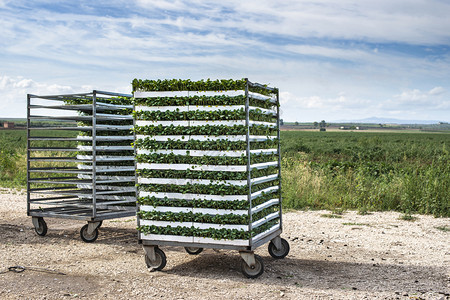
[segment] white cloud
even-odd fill
[[[208,0],[204,1],[140,1],[136,2],[144,9],[153,10],[162,8],[188,15],[181,20],[185,27],[189,28],[200,22],[212,29],[220,27],[234,28],[251,32],[283,34],[306,38],[320,38],[325,37],[339,39],[362,39],[381,42],[404,42],[414,44],[444,44],[448,42],[450,34],[446,29],[450,27],[450,21],[447,16],[450,9],[450,3],[436,0],[432,1],[420,0],[413,1],[401,0],[393,2],[389,0],[380,0],[376,2],[347,0],[337,2],[330,0],[306,1],[287,1],[253,0],[248,1],[232,0],[220,3],[216,1]],[[212,15],[218,11],[223,11],[218,15]],[[189,18],[189,14],[195,15]]]
[[[439,110],[446,110],[450,109],[450,101],[442,95],[445,93],[445,89],[441,87],[435,87],[428,91],[423,91],[419,89],[413,89],[405,90],[401,93],[394,96],[392,100],[386,101],[385,106],[387,108],[393,109],[397,109],[401,108],[406,111],[419,111],[424,110],[428,111]]]
[[[77,87],[75,87],[64,85],[50,84],[33,81],[33,80],[19,76],[13,77],[5,75],[0,75],[0,93],[1,97],[0,106],[1,117],[26,117],[26,104],[27,94],[43,95],[62,94],[80,92]],[[93,90],[91,88],[86,91]]]
[[[316,95],[305,97],[297,96],[289,92],[280,92],[280,103],[284,106],[286,111],[286,107],[304,109],[341,109],[345,108],[352,109],[366,107],[370,102],[369,100],[349,98],[345,93],[340,93],[334,97],[325,98],[318,95]]]
[[[299,121],[303,122],[316,121],[320,119],[333,120],[345,119],[346,118],[355,119],[370,116],[370,111],[373,111],[378,108],[369,100],[350,97],[341,92],[331,97],[322,97],[318,95],[306,96],[307,97],[297,96],[289,92],[281,92],[280,95],[282,118],[287,121]]]
[[[431,89],[428,93],[430,95],[439,95],[445,93],[446,91],[443,87],[439,86],[437,87],[435,87]]]

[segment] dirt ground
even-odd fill
[[[40,237],[35,234],[30,217],[26,217],[26,197],[24,193],[3,189],[0,193],[0,299],[69,299],[74,298],[103,299],[138,299],[155,298],[178,299],[427,299],[450,299],[450,219],[421,216],[414,222],[399,219],[400,213],[388,212],[359,215],[355,212],[346,212],[339,218],[329,218],[326,211],[288,212],[284,214],[284,231],[282,236],[290,242],[291,252],[285,259],[275,260],[268,254],[266,245],[258,248],[257,252],[263,259],[266,271],[257,279],[246,279],[240,271],[240,257],[236,251],[207,249],[198,256],[188,255],[182,248],[162,247],[167,257],[167,265],[162,272],[149,272],[145,266],[143,248],[137,243],[134,217],[103,222],[97,242],[89,244],[81,241],[79,234],[83,222],[59,219],[46,219],[49,229],[46,237]],[[6,271],[8,267],[16,265],[44,268],[64,273],[66,275],[28,269],[21,273]]]

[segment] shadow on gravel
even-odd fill
[[[208,250],[188,262],[179,264],[162,272],[182,276],[204,278],[210,278],[260,284],[310,288],[323,290],[328,289],[371,291],[377,292],[382,291],[400,291],[411,290],[423,293],[431,291],[440,292],[448,281],[444,268],[405,265],[342,262],[334,261],[300,259],[289,256],[281,260],[275,260],[266,253],[259,252],[263,259],[266,271],[257,279],[246,279],[240,271],[241,258],[236,251],[225,251],[218,253]]]
[[[274,285],[281,289],[287,287],[300,287],[324,290],[329,289],[370,291],[377,292],[415,291],[423,293],[431,291],[440,292],[448,285],[448,279],[445,268],[414,266],[414,262],[402,264],[395,264],[367,262],[356,262],[317,260],[310,260],[306,257],[298,258],[291,255],[281,260],[276,260],[269,256],[266,246],[261,246],[256,253],[262,256],[266,271],[256,280],[246,279],[240,270],[241,258],[236,251],[223,250],[215,251],[207,249],[197,256],[192,256],[186,253],[182,247],[162,247],[167,256],[168,264],[162,272],[177,276],[234,281],[239,284],[252,283]],[[29,223],[24,222],[20,225],[0,223],[0,244],[64,244],[76,242],[80,247],[85,243],[81,241],[79,230],[86,223],[69,221],[50,224],[48,234],[44,237],[37,236],[29,219]],[[137,242],[137,234],[135,228],[116,228],[113,223],[100,228],[99,237],[95,244],[126,246],[128,253],[143,253],[142,248]],[[171,264],[171,256],[182,251],[184,263]]]
[[[66,224],[58,224],[57,228],[50,225],[47,234],[43,237],[38,236],[35,232],[30,220],[28,225],[0,224],[0,244],[4,243],[25,244],[39,244],[51,239],[52,243],[67,243],[68,240],[77,240],[81,242],[80,233],[80,229],[85,223],[81,222]],[[137,231],[134,229],[120,228],[108,227],[102,226],[99,230],[99,236],[95,243],[112,245],[125,244],[137,244]]]
[[[53,244],[66,244],[70,241],[75,241],[81,244],[86,244],[81,240],[80,233],[81,227],[85,224],[84,222],[64,221],[56,225],[50,223],[48,232],[44,237],[38,236],[35,232],[30,220],[29,224],[25,225],[7,224],[0,224],[0,244],[44,244],[50,241]],[[142,245],[138,244],[137,231],[136,229],[128,228],[120,228],[116,227],[112,224],[108,224],[107,226],[103,225],[99,230],[99,238],[93,243],[95,244],[114,245],[125,246],[133,248],[132,252],[136,253],[142,249]],[[171,247],[169,251],[180,252],[185,252],[183,248],[179,247]]]
[[[0,223],[0,244],[16,244],[14,245],[29,244],[36,245],[49,243],[56,244],[66,244],[70,242],[79,242],[80,245],[87,244],[81,240],[80,233],[81,227],[87,223],[69,220],[57,221],[49,219],[46,220],[49,228],[47,233],[44,237],[38,236],[35,232],[33,225],[31,225],[31,219],[23,225]],[[143,255],[142,245],[138,244],[137,230],[132,228],[122,228],[114,227],[114,224],[102,225],[99,231],[99,238],[92,244],[95,244],[127,247],[129,252],[137,253],[141,250]],[[165,247],[165,249],[171,249],[169,251],[186,253],[183,247]]]

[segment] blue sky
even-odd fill
[[[159,0],[97,1],[19,1],[0,0],[0,117],[26,117],[26,93],[53,94],[89,91],[93,89],[131,93],[131,81],[135,78],[151,79],[180,78],[187,79],[248,78],[252,81],[269,84],[280,89],[282,118],[288,121],[352,120],[376,116],[401,119],[450,121],[450,2],[442,0],[380,0],[374,1],[352,0],[286,0],[174,1]]]

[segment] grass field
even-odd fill
[[[364,213],[371,210],[399,210],[408,214],[417,212],[439,216],[450,216],[450,133],[387,133],[365,132],[330,132],[288,131],[282,133],[282,166],[283,194],[285,207],[299,209],[308,208],[343,209],[357,209]]]
[[[329,209],[334,210],[357,209],[362,213],[373,210],[398,210],[407,214],[416,213],[432,214],[436,216],[450,216],[450,132],[432,133],[383,132],[353,132],[283,131],[281,135],[282,139],[282,183],[284,207],[295,209]],[[26,184],[26,130],[2,130],[0,134],[0,186],[25,188]]]

